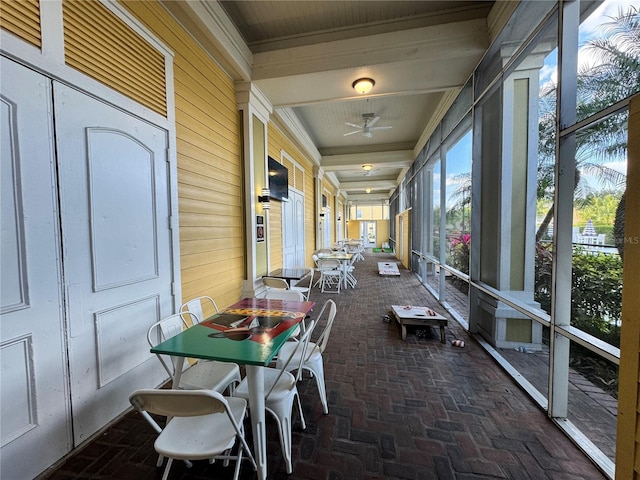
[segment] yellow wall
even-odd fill
[[[389,243],[389,239],[390,229],[388,220],[379,220],[376,222],[377,228],[377,247],[381,247],[384,242]]]
[[[211,295],[222,308],[239,298],[243,280],[244,264],[244,227],[242,201],[242,174],[240,125],[234,83],[199,47],[157,2],[128,1],[121,3],[174,52],[175,101],[181,267],[183,299],[187,299],[202,295]]]
[[[302,153],[280,129],[270,122],[268,129],[268,155],[280,162],[283,151],[304,170],[304,181],[302,187],[296,186],[297,190],[303,190],[305,206],[304,222],[305,226],[305,250],[306,264],[311,267],[313,263],[311,256],[315,249],[314,194],[314,187],[312,161]],[[269,231],[271,268],[278,268],[282,266],[283,259],[282,254],[283,250],[282,241],[282,207],[280,202],[271,202],[270,220]],[[290,172],[290,183],[292,177]]]
[[[399,259],[404,267],[410,269],[410,210],[405,211],[396,215],[395,224],[398,235],[396,239],[395,253],[397,258]]]

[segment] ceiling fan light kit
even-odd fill
[[[362,78],[355,80],[352,84],[352,86],[357,93],[364,95],[368,93],[372,89],[375,84],[374,80],[370,78]]]

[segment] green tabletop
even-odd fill
[[[189,328],[152,348],[151,353],[232,362],[245,365],[255,365],[266,366],[271,362],[282,346],[294,332],[297,325],[304,320],[305,314],[313,308],[314,302],[266,301],[262,299],[243,299],[223,312]],[[279,314],[284,321],[274,328],[252,328],[244,333],[246,337],[240,340],[229,338],[225,331],[230,328],[216,323],[216,319],[224,316],[226,312],[247,315],[246,324],[250,324],[253,319],[260,317],[272,320],[278,317],[263,317],[270,314]],[[291,315],[286,316],[290,311]]]
[[[151,349],[153,353],[213,360],[226,361],[241,364],[259,365],[266,366],[270,363],[281,347],[289,338],[296,327],[289,328],[268,342],[263,343],[257,342],[249,338],[242,340],[235,340],[223,337],[215,338],[208,336],[216,331],[208,327],[199,324],[191,327]]]

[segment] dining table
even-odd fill
[[[315,302],[282,300],[258,298],[244,298],[199,323],[192,326],[152,348],[150,352],[178,357],[172,386],[178,388],[185,358],[193,358],[231,362],[245,366],[249,397],[249,407],[254,443],[254,455],[257,466],[257,477],[261,480],[267,480],[264,379],[263,367],[268,366],[308,313],[313,309]]]
[[[291,282],[301,280],[307,273],[308,275],[308,270],[301,268],[278,268],[269,273],[266,277],[278,278],[286,280],[291,288]]]
[[[342,276],[343,288],[347,289],[348,285],[347,275],[350,262],[354,254],[345,252],[335,252],[331,253],[322,253],[318,254],[319,260],[330,259],[336,260],[340,261],[342,268]]]

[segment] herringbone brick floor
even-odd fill
[[[367,253],[365,260],[356,264],[357,287],[338,294],[322,294],[315,288],[310,298],[320,305],[329,297],[337,302],[338,312],[324,360],[330,414],[323,416],[314,381],[306,376],[299,387],[308,427],[303,431],[294,415],[293,436],[293,474],[286,475],[274,422],[267,421],[269,480],[345,480],[514,479],[599,480],[606,478],[453,320],[447,328],[447,344],[439,343],[439,333],[430,329],[408,334],[406,342],[401,340],[396,324],[382,321],[391,304],[426,305],[442,311],[414,275],[401,267],[399,277],[380,277],[377,272],[377,261],[395,261],[392,255]],[[48,480],[106,479],[133,480],[161,479],[162,469],[155,466],[156,456],[153,449],[154,433],[136,413],[129,413],[86,447],[73,455],[47,476]],[[232,469],[197,461],[189,470],[180,462],[174,462],[170,480],[232,479]],[[255,474],[246,463],[241,472],[242,480],[255,478]],[[450,341],[455,338],[465,339],[465,348],[453,348]]]

